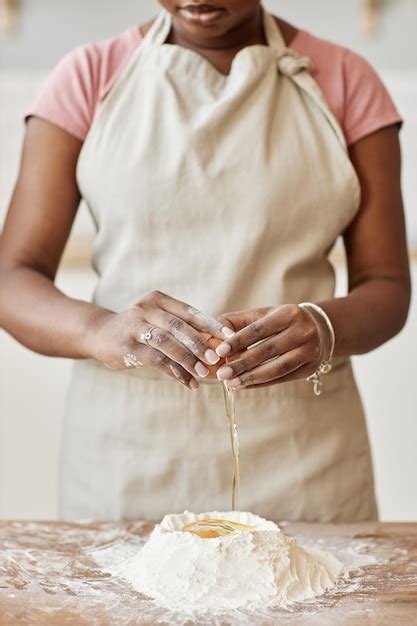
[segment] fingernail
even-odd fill
[[[194,368],[196,372],[199,376],[204,378],[205,377],[209,374],[209,370],[203,363],[199,362],[198,361]]]
[[[216,348],[216,352],[220,357],[224,357],[231,352],[231,348],[232,349],[230,345],[226,343],[222,343]]]
[[[231,387],[236,387],[241,385],[241,382],[239,378],[235,378],[227,381],[227,385]]]
[[[195,379],[191,379],[190,384],[189,382],[189,387],[193,390],[197,390],[199,388],[199,384],[198,383]]]
[[[234,373],[233,369],[229,366],[223,366],[218,369],[217,374],[217,378],[220,380],[225,380],[232,377]]]
[[[234,331],[227,327],[223,327],[222,330],[223,334],[227,337],[232,337],[235,333]]]
[[[220,358],[216,353],[214,350],[210,349],[205,352],[205,357],[210,364],[216,364],[220,359]]]

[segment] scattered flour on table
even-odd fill
[[[167,515],[154,529],[148,541],[141,550],[118,568],[118,575],[128,581],[135,590],[154,599],[158,606],[173,610],[221,612],[242,608],[250,609],[283,607],[321,595],[333,586],[342,569],[342,564],[331,554],[311,547],[304,548],[297,544],[296,540],[283,534],[276,524],[249,513],[225,512],[214,512],[197,515],[186,512],[181,515]],[[207,539],[188,532],[181,532],[182,527],[197,520],[214,518],[233,521],[257,527],[252,531],[237,531],[225,536]]]
[[[416,568],[412,568],[411,557],[405,546],[413,547],[410,536],[399,547],[398,539],[380,536],[377,527],[356,528],[353,535],[334,526],[333,534],[319,532],[309,527],[297,530],[297,540],[305,549],[320,548],[330,551],[343,565],[343,571],[328,593],[283,607],[259,607],[255,609],[243,608],[212,613],[187,610],[174,611],[159,606],[155,600],[136,592],[121,574],[138,555],[149,538],[150,523],[136,521],[125,526],[117,523],[68,525],[33,522],[3,522],[2,534],[3,544],[0,553],[1,604],[10,602],[10,612],[16,606],[26,606],[29,593],[37,601],[35,612],[39,619],[39,610],[48,614],[54,624],[60,623],[61,611],[73,611],[75,615],[82,615],[88,626],[101,626],[105,623],[127,626],[138,623],[184,626],[195,624],[203,626],[261,626],[307,624],[311,626],[345,623],[348,618],[354,623],[358,611],[370,611],[373,601],[365,595],[371,590],[381,590],[381,580],[387,576],[387,565],[395,560],[398,572],[407,570],[406,578],[414,588],[416,580]],[[15,612],[8,614],[6,607],[5,623],[15,623]],[[391,572],[388,583],[395,594],[396,578]],[[285,534],[287,526],[294,532],[293,525],[281,521],[280,526]]]

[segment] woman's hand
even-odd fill
[[[310,309],[306,310],[294,304],[287,304],[277,307],[270,307],[226,314],[217,319],[224,325],[232,325],[237,332],[217,347],[216,353],[224,358],[230,353],[248,349],[242,354],[217,370],[218,380],[227,380],[229,386],[237,388],[248,388],[264,386],[304,378],[314,373],[321,362],[329,357],[331,340],[329,331],[321,315]]]
[[[95,320],[88,334],[87,342],[89,355],[112,369],[123,369],[143,366],[158,369],[177,380],[188,388],[196,389],[200,386],[194,376],[202,377],[208,376],[209,370],[206,366],[220,362],[220,358],[200,333],[203,332],[210,336],[223,340],[227,335],[233,332],[221,322],[204,314],[200,311],[159,291],[153,291],[140,300],[135,306],[120,314],[106,312]],[[151,338],[145,342],[141,339],[141,334],[151,330]]]

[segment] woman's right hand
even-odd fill
[[[97,317],[90,327],[86,338],[87,354],[91,357],[111,368],[118,370],[143,366],[157,369],[162,371],[190,389],[195,389],[199,387],[196,377],[204,378],[210,373],[206,365],[213,365],[219,362],[220,358],[200,333],[205,333],[222,341],[235,332],[220,322],[185,303],[159,291],[153,291],[142,298],[136,305],[119,314],[105,311]],[[140,336],[151,329],[151,338],[145,342]]]

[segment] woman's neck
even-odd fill
[[[167,41],[169,43],[192,49],[199,52],[211,54],[221,53],[224,54],[236,52],[244,47],[257,44],[262,45],[267,44],[263,27],[263,18],[261,9],[257,9],[243,21],[224,33],[215,37],[211,36],[194,36],[191,30],[187,31],[180,22],[173,18],[172,28]]]
[[[289,47],[300,30],[280,18],[274,16],[278,24],[287,47]],[[240,47],[235,40],[234,44],[235,46],[234,50],[235,52],[237,47],[243,48],[242,47],[256,43],[266,43],[261,23],[262,41],[249,41],[246,39],[243,44],[240,41]],[[153,24],[155,18],[139,27],[140,34],[144,37]],[[166,43],[178,43],[179,46],[184,44],[175,41],[171,41],[172,31],[171,29],[170,37]],[[228,49],[233,51],[233,47]],[[259,38],[259,30],[257,35]],[[184,47],[190,47],[189,45]],[[202,49],[200,45],[199,49]]]

